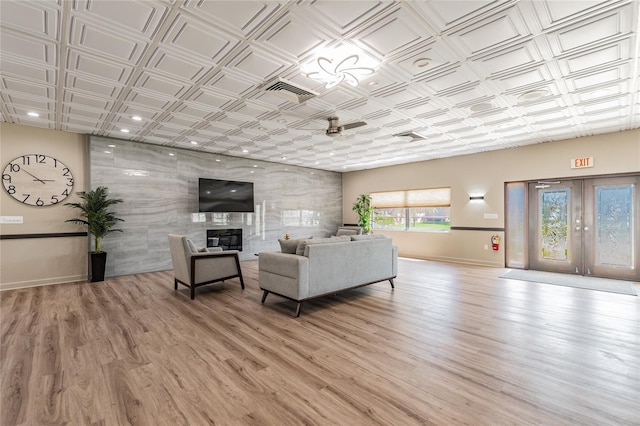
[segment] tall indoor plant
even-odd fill
[[[76,194],[83,200],[78,203],[66,203],[64,204],[80,211],[80,217],[66,220],[66,222],[70,222],[83,225],[87,227],[88,231],[94,238],[95,245],[94,250],[91,254],[91,281],[96,282],[104,280],[107,253],[102,251],[101,246],[101,239],[112,232],[123,232],[115,227],[119,221],[124,221],[123,219],[116,217],[115,213],[109,210],[112,205],[122,203],[122,199],[109,198],[108,193],[108,187],[100,186],[94,190],[78,192]]]
[[[360,194],[357,198],[353,205],[352,210],[356,212],[359,218],[358,222],[358,226],[362,227],[365,234],[369,234],[371,231],[371,221],[373,209],[371,205],[371,199],[370,195],[366,194]]]

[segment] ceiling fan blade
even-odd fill
[[[346,129],[350,129],[360,127],[365,125],[368,123],[361,121],[357,122],[354,122],[342,125],[342,128],[346,130]]]

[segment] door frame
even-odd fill
[[[527,270],[531,269],[529,251],[529,241],[530,237],[529,226],[529,214],[530,206],[529,183],[548,182],[582,180],[585,187],[588,180],[597,180],[628,177],[635,178],[640,182],[640,173],[636,172],[629,172],[627,173],[620,173],[600,175],[582,175],[521,180],[505,182],[504,192],[505,242],[507,257],[504,264],[508,268],[522,269]],[[507,188],[508,184],[522,184],[524,188],[523,220],[526,225],[526,229],[516,232],[515,236],[509,235],[514,233],[509,225],[509,201]],[[511,241],[524,242],[523,253],[523,258],[518,257],[512,260],[508,258],[508,248]],[[640,256],[640,194],[636,199],[636,212],[638,224],[635,229],[636,233],[636,257]],[[636,272],[640,275],[640,263],[636,264]],[[582,258],[585,259],[585,249],[583,248]],[[640,184],[637,191],[640,192]],[[594,273],[593,276],[599,276]]]

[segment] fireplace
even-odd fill
[[[224,250],[237,250],[242,251],[242,231],[241,227],[236,229],[210,229],[206,231],[207,235],[207,247],[220,247]]]

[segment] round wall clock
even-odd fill
[[[41,207],[58,204],[72,194],[74,180],[71,170],[59,160],[50,156],[39,154],[29,154],[17,157],[7,164],[2,173],[2,180],[5,191],[16,200],[26,205]]]

